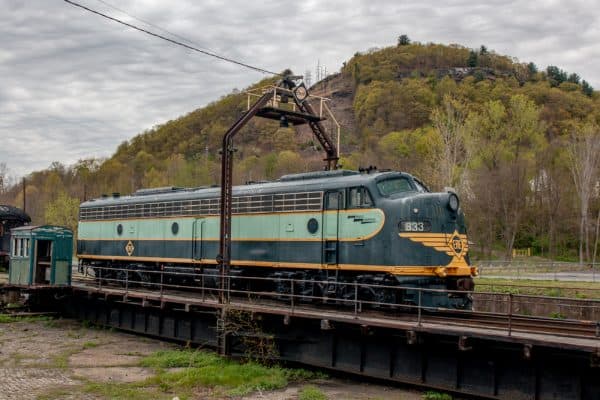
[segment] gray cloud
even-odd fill
[[[3,11],[0,18],[0,162],[5,162],[16,176],[49,166],[55,159],[68,165],[84,157],[111,155],[119,143],[155,125],[177,117],[218,98],[235,87],[242,88],[262,78],[262,74],[227,64],[150,37],[92,15],[58,0],[0,0]],[[596,87],[600,87],[600,74],[593,64],[600,55],[600,14],[596,6],[587,1],[488,1],[477,4],[461,0],[440,3],[428,0],[418,2],[384,1],[264,1],[259,4],[236,0],[227,2],[182,0],[174,1],[129,0],[117,2],[113,4],[130,13],[192,40],[199,46],[254,65],[277,71],[289,67],[300,73],[314,68],[318,60],[332,73],[357,51],[394,44],[397,36],[403,32],[421,42],[457,43],[472,47],[484,44],[490,49],[516,57],[525,62],[533,61],[541,68],[555,64],[570,72],[576,72]],[[84,4],[134,23],[139,23],[96,0],[80,0]]]

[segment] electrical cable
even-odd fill
[[[155,28],[174,37],[178,38],[194,45],[201,49],[205,50],[209,52],[216,53],[215,51],[211,49],[201,45],[187,38],[175,33],[161,27],[149,21],[137,17],[126,11],[103,0],[95,0],[133,19]]]
[[[203,54],[209,56],[231,63],[260,72],[265,74],[269,74],[278,76],[282,76],[282,74],[278,73],[254,66],[201,49],[167,37],[129,23],[95,10],[83,5],[70,0],[64,0],[65,2],[112,21],[150,35],[164,40],[169,42]]]

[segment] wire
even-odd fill
[[[278,73],[254,66],[204,50],[198,48],[181,42],[164,36],[159,34],[126,22],[95,10],[70,0],[63,0],[72,5],[120,24],[169,42],[206,55],[247,68],[263,73],[279,76],[283,74]]]
[[[191,40],[187,38],[165,29],[151,22],[137,17],[120,8],[109,3],[103,0],[95,0],[133,19],[155,28],[174,37],[178,38],[194,45],[206,51],[214,53],[212,49],[206,47],[198,44]]]

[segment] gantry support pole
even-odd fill
[[[254,105],[235,122],[224,135],[222,142],[221,188],[221,193],[220,204],[221,208],[220,219],[220,246],[217,261],[221,269],[221,283],[219,299],[220,303],[227,303],[229,298],[229,289],[228,280],[231,257],[231,226],[232,204],[232,183],[233,161],[233,138],[257,113],[271,99],[272,95],[267,92],[260,97]]]
[[[224,304],[229,302],[229,276],[231,260],[231,247],[232,193],[233,153],[233,138],[268,102],[278,95],[292,97],[300,110],[307,115],[317,116],[307,100],[299,101],[293,93],[294,83],[290,80],[284,78],[274,90],[265,92],[228,130],[223,137],[222,142],[221,182],[220,243],[217,259],[220,269],[220,286],[219,303]],[[326,170],[336,170],[338,161],[337,148],[320,122],[305,118],[327,155],[326,162]]]

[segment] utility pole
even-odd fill
[[[320,62],[319,58],[317,62],[316,73],[316,82],[319,82],[321,79],[321,71]]]
[[[26,180],[24,177],[22,180],[23,198],[23,210],[26,214]]]
[[[304,82],[309,89],[312,85],[312,74],[310,70],[308,68],[305,72],[304,78]]]

